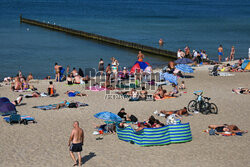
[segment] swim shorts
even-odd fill
[[[218,55],[222,56],[223,55],[222,52],[218,52]]]
[[[73,143],[72,143],[70,147],[70,151],[73,152],[81,152],[82,150],[82,143],[75,143],[77,144]]]

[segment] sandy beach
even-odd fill
[[[192,78],[179,79],[179,81],[184,80],[187,88],[183,94],[178,98],[162,100],[163,101],[131,102],[126,99],[105,99],[105,91],[101,92],[93,92],[84,90],[83,86],[66,86],[64,82],[54,84],[60,96],[54,97],[26,98],[21,102],[26,104],[18,106],[17,109],[21,115],[29,115],[36,118],[37,124],[21,125],[8,125],[1,117],[0,122],[0,129],[1,133],[0,138],[0,166],[39,166],[43,167],[48,166],[72,166],[73,162],[69,155],[68,140],[72,127],[73,121],[78,120],[85,133],[85,142],[82,153],[83,161],[83,166],[94,167],[106,167],[117,166],[121,167],[140,166],[148,167],[167,166],[181,166],[189,167],[200,166],[204,167],[217,166],[249,166],[250,144],[249,133],[239,136],[211,136],[201,131],[206,129],[209,124],[235,124],[241,129],[249,131],[250,123],[249,121],[250,95],[240,95],[232,93],[232,88],[243,87],[250,88],[250,73],[247,72],[237,73],[233,76],[223,77],[219,76],[215,77],[208,75],[207,67],[197,67]],[[191,126],[193,140],[187,143],[164,145],[166,146],[142,147],[119,140],[117,136],[112,134],[104,136],[103,140],[96,140],[97,136],[92,134],[94,130],[94,124],[102,124],[103,121],[94,117],[93,114],[103,111],[109,111],[117,114],[121,107],[125,108],[127,113],[136,115],[140,121],[146,120],[156,110],[176,110],[187,106],[188,102],[196,97],[191,93],[197,90],[204,90],[204,96],[211,97],[211,102],[215,102],[219,109],[218,115],[211,114],[207,115],[197,114],[183,118],[182,122],[189,122]],[[58,103],[64,100],[84,102],[90,106],[74,109],[66,108],[58,110],[51,110],[45,111],[31,107],[38,105],[45,105]],[[0,88],[0,96],[14,100],[20,93],[10,91],[10,86],[4,86]],[[88,94],[88,97],[69,97],[63,93],[69,90],[75,90],[82,91]],[[39,83],[33,84],[42,92],[46,92],[48,81],[39,79]],[[165,123],[165,118],[156,116],[160,120]],[[168,90],[172,90],[171,86],[164,86]]]

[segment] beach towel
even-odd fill
[[[163,100],[168,99],[175,98],[177,97],[168,96],[167,97],[159,98],[155,98],[155,100]]]
[[[50,105],[36,106],[32,107],[35,108],[37,108],[43,110],[49,110],[56,109],[56,106],[59,104],[50,104]],[[89,105],[84,103],[78,102],[74,102],[78,104],[78,107],[82,107],[87,106]],[[71,103],[67,102],[66,104],[67,105],[60,108],[66,108],[66,106],[67,106]],[[60,102],[63,103],[65,102]]]
[[[21,121],[25,120],[28,121],[34,121],[36,120],[32,117],[27,115],[21,115]],[[10,116],[6,117],[2,118],[8,123],[10,123]]]
[[[136,144],[140,146],[149,146],[166,145],[174,143],[181,143],[188,142],[192,140],[192,136],[190,127],[189,123],[184,123],[186,124],[167,125],[163,127],[157,128],[145,128],[142,130],[138,132],[134,131],[132,127],[130,126],[123,128],[116,127],[117,134],[119,139],[128,142]]]
[[[101,91],[108,90],[108,89],[102,86],[89,86],[91,87],[86,87],[87,90],[94,91]]]
[[[221,76],[233,76],[235,75],[227,72],[219,72],[218,75]]]

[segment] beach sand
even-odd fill
[[[239,95],[231,93],[232,88],[243,87],[250,88],[250,73],[234,73],[236,76],[224,77],[216,77],[208,76],[207,68],[202,67],[198,67],[192,75],[195,78],[189,78],[179,79],[179,81],[184,80],[187,88],[183,94],[178,98],[159,101],[137,102],[130,102],[126,99],[104,99],[106,92],[95,92],[85,91],[82,86],[66,86],[65,83],[55,83],[55,86],[60,96],[56,97],[47,97],[24,99],[23,101],[26,105],[18,106],[17,109],[20,114],[34,116],[38,124],[20,125],[10,125],[4,122],[2,118],[0,120],[0,166],[23,166],[27,167],[32,166],[39,166],[43,167],[48,166],[72,166],[73,162],[70,157],[67,144],[72,128],[73,121],[78,120],[85,133],[85,142],[82,154],[84,166],[93,167],[109,167],[113,166],[126,167],[131,167],[142,166],[146,167],[169,166],[193,167],[196,166],[208,167],[213,166],[233,166],[241,167],[250,166],[250,142],[249,133],[242,136],[233,136],[229,137],[219,136],[211,136],[201,131],[207,129],[208,124],[236,124],[241,129],[249,131],[250,123],[249,108],[250,110],[250,95]],[[104,122],[92,116],[96,113],[104,111],[108,111],[117,113],[123,106],[128,114],[133,114],[138,117],[140,121],[146,120],[156,110],[176,110],[187,106],[188,102],[196,97],[192,94],[196,90],[204,90],[204,96],[211,97],[211,102],[215,102],[219,109],[218,115],[211,114],[207,115],[197,114],[183,118],[182,122],[190,122],[193,138],[192,142],[151,147],[142,147],[119,140],[116,135],[108,135],[104,136],[103,140],[95,140],[99,136],[92,135],[94,128],[94,124],[100,124]],[[32,106],[58,103],[65,99],[79,101],[90,105],[86,107],[74,109],[64,108],[66,109],[44,111],[32,108]],[[10,86],[0,87],[0,96],[14,100],[20,93],[10,92]],[[71,89],[85,92],[90,96],[86,97],[69,97],[64,94],[65,91]],[[40,92],[45,92],[49,82],[41,79],[38,83],[34,84]],[[168,91],[172,90],[171,86],[164,86]],[[164,118],[156,117],[165,123]]]

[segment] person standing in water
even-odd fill
[[[233,61],[234,59],[235,54],[235,50],[234,46],[232,46],[230,56],[230,61]]]
[[[164,43],[163,39],[161,38],[159,41],[159,45],[162,46]]]
[[[143,62],[144,57],[144,53],[143,55],[141,51],[140,50],[137,57],[139,62]]]
[[[221,62],[222,58],[222,57],[224,54],[222,45],[220,45],[218,49],[218,58],[219,64]]]
[[[80,166],[82,165],[81,158],[82,160],[81,154],[82,148],[84,141],[84,133],[83,129],[79,127],[79,123],[78,121],[74,121],[73,126],[74,127],[71,133],[68,144],[69,148],[70,147],[69,151],[70,149],[70,155],[73,161],[74,161],[74,165],[72,166],[77,166],[77,162],[74,154],[76,152],[78,156],[78,166]]]

